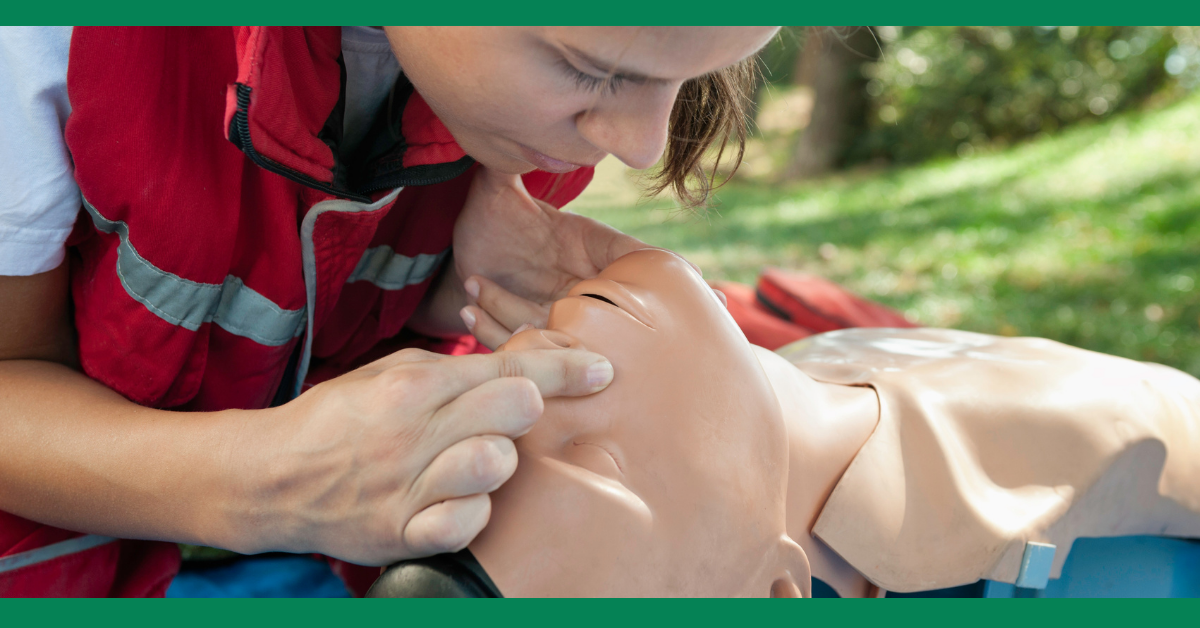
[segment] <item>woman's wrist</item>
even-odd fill
[[[215,473],[194,488],[197,492],[190,519],[193,524],[187,535],[196,543],[246,554],[288,549],[289,543],[284,530],[280,529],[277,514],[284,508],[281,504],[291,471],[284,458],[288,419],[278,408],[254,410],[227,410],[209,414],[202,419],[212,428],[219,428],[221,436],[213,442],[209,452],[216,464],[205,465]]]

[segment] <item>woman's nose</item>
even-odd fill
[[[580,114],[576,123],[578,131],[591,144],[617,158],[631,168],[644,169],[654,165],[662,157],[667,141],[669,120],[679,89],[679,84],[665,85],[643,85],[636,88],[636,94],[619,95]]]

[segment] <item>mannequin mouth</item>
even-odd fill
[[[619,305],[612,299],[591,293],[568,296],[567,299],[581,300],[587,303],[589,308],[590,307],[619,312],[621,316],[635,322],[641,326],[650,329],[654,328],[646,322],[639,316],[637,312]]]
[[[588,297],[602,301],[620,309],[620,306],[615,303],[611,300],[607,298],[600,295],[594,294],[582,294],[583,297]]]
[[[583,446],[596,448],[610,459],[612,463],[616,468],[617,473],[622,477],[624,477],[624,468],[614,453],[608,448],[596,443],[579,441],[572,441],[573,445],[578,447]]]
[[[653,318],[641,300],[620,283],[599,277],[582,281],[577,287],[575,294],[567,298],[576,298],[583,299],[597,307],[605,308],[612,307],[646,327],[654,329]]]

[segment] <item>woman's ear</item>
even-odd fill
[[[808,559],[803,549],[790,538],[785,535],[780,539],[778,575],[772,583],[769,592],[769,597],[788,598],[808,598],[812,597],[811,588],[811,571]]]

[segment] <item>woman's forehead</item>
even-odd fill
[[[675,82],[697,77],[733,64],[755,53],[766,44],[777,31],[779,27],[669,26],[575,26],[571,27],[546,27],[543,35],[553,44],[570,48],[582,54],[597,70],[652,80]]]

